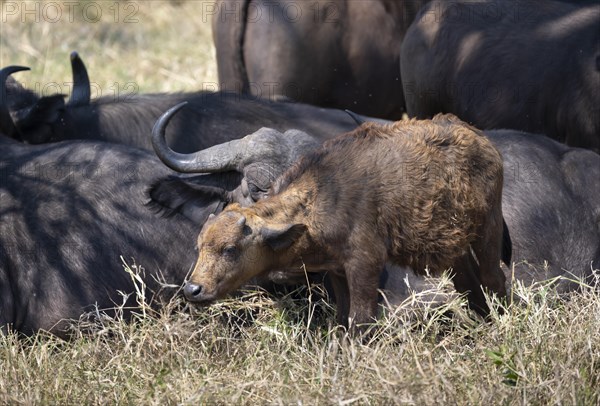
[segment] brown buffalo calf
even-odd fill
[[[377,313],[377,292],[379,277],[387,261],[422,272],[428,267],[434,274],[453,267],[455,285],[458,291],[467,292],[470,304],[483,315],[488,312],[481,286],[501,295],[505,294],[505,278],[499,267],[503,233],[501,202],[503,176],[502,157],[483,134],[451,115],[438,115],[432,120],[401,121],[391,125],[365,124],[356,130],[326,142],[323,147],[301,159],[277,180],[270,196],[251,207],[230,205],[220,215],[208,219],[198,238],[199,259],[184,292],[187,299],[195,302],[208,303],[223,296],[254,276],[273,270],[305,267],[309,271],[327,271],[331,273],[338,305],[338,323],[356,325],[373,321]]]

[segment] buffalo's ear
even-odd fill
[[[196,178],[182,178],[171,176],[157,181],[148,189],[148,194],[151,200],[147,204],[150,208],[154,210],[159,214],[165,216],[171,216],[178,213],[186,217],[191,220],[196,224],[201,226],[206,222],[210,214],[221,212],[225,206],[229,203],[227,190],[210,184],[210,182],[202,183],[198,183]]]
[[[263,227],[260,232],[265,242],[275,251],[281,250],[287,248],[296,241],[301,236],[302,236],[307,229],[306,225],[298,223],[299,224],[287,224],[283,226],[275,228]]]
[[[15,112],[13,120],[22,137],[22,141],[37,144],[47,142],[52,139],[54,128],[60,124],[60,118],[65,108],[64,95],[60,94],[40,98],[33,105]]]

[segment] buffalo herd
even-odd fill
[[[369,322],[376,314],[377,288],[400,295],[405,271],[420,275],[426,266],[438,271],[452,267],[456,289],[468,293],[469,304],[482,315],[488,312],[480,287],[503,296],[514,280],[529,284],[562,276],[555,284],[561,293],[577,289],[578,280],[592,280],[600,262],[600,4],[588,1],[436,0],[396,0],[299,2],[291,0],[218,0],[212,26],[222,91],[132,95],[126,99],[91,98],[89,74],[78,53],[71,53],[74,88],[67,102],[64,95],[37,95],[10,76],[28,68],[10,65],[0,70],[0,334],[10,330],[29,335],[42,329],[67,338],[71,320],[90,312],[127,315],[138,306],[135,281],[123,268],[136,268],[147,300],[156,306],[180,290],[189,301],[208,303],[245,283],[269,286],[274,283],[297,283],[302,269],[323,272],[332,283],[340,324]]]

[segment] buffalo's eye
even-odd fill
[[[251,198],[255,201],[262,200],[268,192],[268,186],[267,188],[263,188],[259,186],[252,182],[248,182],[248,187]]]
[[[222,254],[223,256],[229,258],[227,259],[232,259],[236,257],[238,253],[238,251],[237,247],[233,246],[227,246],[223,249]]]
[[[249,182],[248,185],[249,189],[251,193],[257,193],[264,190],[258,187],[255,183]]]

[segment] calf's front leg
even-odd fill
[[[348,319],[350,332],[354,335],[364,332],[370,324],[376,321],[378,309],[378,289],[380,276],[383,271],[385,263],[373,263],[357,259],[353,259],[346,263],[345,270],[347,280],[349,297],[349,310]]]

